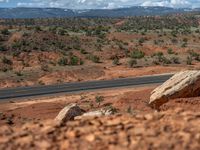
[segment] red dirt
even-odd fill
[[[105,90],[97,92],[93,92],[69,95],[56,97],[32,99],[32,101],[19,101],[7,103],[1,103],[0,106],[1,113],[0,118],[0,149],[62,149],[89,149],[169,149],[200,149],[198,142],[200,139],[199,133],[200,129],[198,125],[200,122],[199,116],[200,97],[192,98],[171,100],[162,106],[160,112],[156,112],[149,107],[148,104],[150,93],[156,86],[146,88],[135,88],[121,89]],[[63,107],[72,102],[78,103],[79,106],[87,111],[100,109],[95,102],[95,96],[98,95],[104,96],[104,101],[102,102],[100,107],[105,107],[108,105],[112,105],[115,109],[116,107],[121,115],[116,115],[107,117],[95,118],[87,118],[68,122],[66,125],[62,126],[56,125],[53,119]],[[11,124],[8,126],[3,126],[7,124]],[[93,104],[91,108],[90,104]]]
[[[62,108],[70,103],[78,103],[81,107],[87,111],[94,110],[99,108],[95,100],[95,96],[99,95],[104,97],[104,101],[102,102],[100,107],[105,107],[111,104],[115,108],[120,112],[126,114],[129,110],[133,113],[139,114],[155,112],[148,105],[148,103],[151,91],[156,87],[154,86],[147,88],[136,88],[108,90],[104,91],[84,93],[80,94],[69,95],[57,97],[43,98],[37,99],[37,98],[30,101],[26,101],[18,102],[19,101],[8,103],[0,103],[0,110],[4,115],[4,119],[0,120],[0,125],[6,124],[7,122],[6,118],[11,117],[15,126],[21,125],[28,121],[51,119],[55,118],[55,117]],[[171,100],[165,104],[161,107],[161,111],[172,111],[176,108],[181,108],[185,111],[189,110],[195,112],[199,112],[200,100],[200,96],[195,98],[179,99]],[[92,107],[90,106],[92,103]]]

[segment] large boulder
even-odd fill
[[[163,104],[167,102],[171,99],[179,98],[183,98],[199,96],[200,94],[200,71],[194,70],[190,70],[192,71],[183,71],[176,74],[160,86],[153,90],[150,97],[150,101],[149,103],[152,107],[157,109],[158,108]]]
[[[83,114],[84,112],[80,107],[73,103],[74,104],[71,104],[63,108],[59,113],[54,120],[55,120],[56,123],[61,124],[66,122],[70,120],[72,120],[77,116],[79,116]]]

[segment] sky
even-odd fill
[[[161,6],[179,8],[195,8],[200,7],[200,0],[0,0],[0,7],[53,7],[60,8],[79,9],[108,9],[124,7],[133,6]]]

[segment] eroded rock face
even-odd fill
[[[72,120],[77,116],[79,116],[83,114],[85,112],[78,106],[76,105],[78,104],[71,104],[67,106],[62,109],[56,117],[55,120],[56,123],[61,124],[66,122],[70,120]]]
[[[176,74],[175,75],[160,86],[156,88],[156,89],[152,91],[149,104],[150,104],[150,106],[157,109],[158,108],[163,104],[170,100],[171,99],[179,98],[183,98],[199,96],[200,94],[200,71],[194,70],[190,70],[192,71],[183,71]]]

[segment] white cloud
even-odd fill
[[[8,4],[9,0],[0,0],[0,2],[7,2]]]
[[[169,7],[193,7],[191,2],[187,0],[168,0],[160,1],[148,0],[150,1],[146,1],[140,5],[143,6],[160,6],[164,7],[162,6]]]
[[[27,3],[21,2],[18,3],[18,6],[33,7],[56,7],[63,8],[82,9],[103,8],[116,8],[130,6],[154,6],[176,7],[200,7],[200,0],[29,0],[31,1]],[[8,1],[6,0],[0,0],[0,2],[3,1]]]

